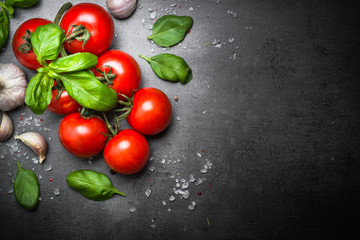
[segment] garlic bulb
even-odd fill
[[[45,138],[40,134],[35,132],[27,132],[20,135],[15,135],[14,137],[15,139],[19,139],[32,149],[39,157],[39,162],[41,163],[45,160],[47,151],[47,142]]]
[[[130,16],[135,10],[137,5],[137,1],[135,0],[106,0],[106,4],[108,9],[112,16],[116,17],[114,18],[124,19]]]
[[[10,117],[6,112],[2,111],[2,118],[0,126],[0,142],[5,141],[12,135],[13,131],[13,123]]]
[[[12,63],[6,64],[0,64],[0,110],[9,111],[23,104],[25,99],[25,94],[27,83],[25,75],[23,71],[16,65]]]

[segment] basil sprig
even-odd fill
[[[24,207],[29,210],[33,210],[36,209],[39,199],[39,185],[38,180],[34,172],[30,170],[26,169],[24,169],[20,166],[19,162],[17,162],[18,170],[14,182],[14,191],[16,199],[20,205]]]
[[[90,170],[78,170],[69,174],[66,179],[68,185],[72,188],[80,193],[87,198],[96,201],[102,201],[106,200],[110,198],[115,194],[119,194],[123,196],[127,195],[117,190],[111,183],[109,179],[105,174],[98,172]]]
[[[5,0],[5,4],[8,6],[24,8],[28,8],[33,6],[39,1],[37,0]]]
[[[4,47],[7,41],[9,33],[9,16],[8,16],[6,11],[5,10],[5,6],[4,6],[0,4],[0,50]]]
[[[162,79],[173,82],[179,82],[185,84],[189,82],[192,78],[192,70],[185,61],[185,60],[178,56],[168,53],[164,53],[150,58],[142,55],[138,55],[147,61],[151,66],[156,75]]]
[[[174,45],[182,41],[191,28],[193,24],[193,19],[188,16],[164,15],[157,20],[154,24],[152,30],[152,35],[147,38],[153,40],[157,44],[164,47],[169,47]]]

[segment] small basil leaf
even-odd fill
[[[50,104],[52,96],[52,92],[51,90],[53,83],[53,79],[49,77],[47,73],[37,73],[30,81],[28,85],[26,90],[25,101],[26,104],[35,114],[39,115],[43,113],[46,109],[49,104]]]
[[[39,0],[5,0],[5,4],[8,6],[18,7],[22,8],[26,8],[34,6],[38,1]]]
[[[165,53],[149,58],[139,54],[139,56],[147,61],[151,66],[156,75],[162,79],[173,82],[179,82],[185,84],[189,82],[192,78],[192,70],[188,65],[182,58],[172,54]]]
[[[10,18],[13,18],[14,16],[14,8],[11,6],[2,4],[2,6],[1,7],[6,10],[9,14]]]
[[[1,6],[0,9],[0,50],[4,47],[8,39],[9,31],[9,18],[7,14],[3,8]]]
[[[123,196],[127,196],[125,194],[117,190],[111,183],[109,179],[105,174],[98,172],[90,170],[78,170],[69,174],[66,179],[68,185],[80,193],[87,198],[96,201],[102,201],[106,200],[110,198],[115,194],[119,194]]]
[[[23,169],[20,165],[18,161],[17,163],[18,167],[18,171],[15,178],[14,183],[14,191],[17,202],[24,207],[29,210],[34,210],[37,206],[39,199],[39,185],[38,180],[34,172],[30,170],[26,169]]]
[[[152,35],[147,38],[152,39],[155,43],[161,46],[166,47],[172,46],[182,41],[191,28],[193,24],[193,19],[188,16],[164,15],[157,20],[154,24],[152,30]]]
[[[51,23],[37,27],[31,35],[31,41],[34,52],[36,54],[38,62],[43,65],[46,64],[45,60],[52,60],[56,59],[59,55],[63,43],[65,39],[65,35],[63,30],[57,25]]]
[[[88,69],[95,67],[98,61],[98,57],[97,56],[90,53],[89,53],[83,52],[85,53],[77,53],[64,57],[59,58],[53,61],[49,64],[49,68],[53,71],[57,73],[70,72],[78,71]]]
[[[70,96],[81,105],[87,108],[99,111],[108,111],[112,109],[116,106],[118,97],[116,92],[114,90],[103,84],[97,79],[91,71],[84,71],[80,71],[71,73],[67,73],[59,75],[59,76],[62,81],[65,88]]]

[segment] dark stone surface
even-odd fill
[[[112,47],[129,53],[139,62],[143,76],[141,85],[155,87],[164,91],[172,101],[174,112],[173,119],[168,129],[158,136],[148,138],[153,159],[142,172],[133,176],[111,175],[101,155],[90,160],[76,158],[63,149],[57,137],[57,128],[62,117],[48,112],[36,117],[27,107],[10,111],[18,134],[33,129],[49,138],[49,152],[45,164],[52,164],[53,169],[47,173],[42,165],[35,165],[30,159],[35,156],[24,144],[19,143],[19,155],[10,153],[8,144],[15,144],[14,139],[0,145],[0,154],[5,157],[0,160],[0,218],[1,234],[8,239],[358,239],[360,188],[360,140],[359,57],[360,9],[358,1],[283,1],[223,0],[216,4],[216,0],[202,1],[140,1],[141,7],[128,20],[115,20],[116,34]],[[162,14],[161,9],[170,8],[171,3],[176,3],[175,11],[180,15],[188,15],[194,17],[194,26],[182,44],[172,47],[169,52],[183,57],[193,70],[194,79],[188,85],[174,84],[158,79],[145,61],[137,57],[139,53],[149,56],[165,52],[145,39],[150,33],[149,27],[153,24],[148,7]],[[128,194],[126,198],[115,196],[106,202],[94,202],[86,199],[66,185],[65,178],[71,171],[86,168],[107,174],[116,188]],[[34,168],[35,173],[40,177],[41,201],[36,211],[28,212],[16,202],[14,194],[9,194],[16,171],[16,159],[26,168]],[[16,17],[11,19],[10,38],[22,22],[33,17],[53,18],[64,1],[42,1],[33,9],[16,9]],[[201,184],[190,183],[190,196],[186,201],[174,193],[175,180],[169,177],[189,179],[190,174],[207,179]],[[22,113],[43,120],[40,131],[32,119],[32,125],[17,128]],[[12,52],[11,40],[0,53],[0,61],[18,63]],[[206,174],[199,173],[207,159],[214,164]],[[23,68],[29,80],[36,73]],[[220,39],[220,49],[208,44]],[[193,212],[187,209],[193,200],[197,204]],[[144,195],[147,188],[153,190],[149,198]],[[172,194],[177,198],[172,203],[168,199]],[[61,191],[58,197],[53,192],[57,188]],[[101,5],[105,7],[105,1],[93,1]],[[132,207],[137,208],[133,214],[128,210]],[[236,18],[227,11],[237,13]],[[172,99],[178,95],[178,103]],[[148,167],[155,167],[155,171],[150,171]],[[181,159],[179,163],[172,162]]]

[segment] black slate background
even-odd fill
[[[141,7],[126,21],[114,20],[116,36],[111,48],[128,52],[138,61],[143,75],[142,86],[156,87],[164,91],[172,101],[174,112],[173,119],[168,129],[158,136],[148,137],[153,159],[141,173],[133,176],[111,175],[101,155],[91,159],[79,159],[64,151],[57,137],[57,128],[62,117],[48,112],[36,117],[26,107],[10,111],[17,133],[31,130],[34,125],[18,128],[19,116],[42,118],[40,132],[49,139],[49,153],[45,164],[52,164],[53,169],[46,173],[43,166],[34,164],[31,160],[35,155],[25,146],[19,143],[19,154],[26,153],[30,159],[11,153],[7,144],[14,144],[14,139],[0,145],[0,154],[9,154],[0,161],[0,217],[1,235],[8,239],[358,239],[360,190],[360,142],[359,53],[360,3],[356,1],[327,1],[235,0],[181,1],[139,1]],[[157,47],[146,40],[153,22],[148,7],[162,14],[161,9],[170,8],[171,3],[177,3],[175,9],[178,15],[188,15],[194,17],[194,26],[182,44],[168,50]],[[105,202],[91,202],[66,186],[65,178],[70,171],[84,168],[100,171],[108,175],[115,187],[128,194],[126,198],[116,196]],[[193,69],[194,79],[187,85],[173,84],[159,80],[146,62],[137,57],[139,53],[150,56],[167,51],[182,56]],[[14,194],[9,193],[16,171],[16,159],[26,168],[34,168],[35,173],[43,178],[39,179],[42,199],[36,212],[28,212],[16,203]],[[11,20],[10,41],[0,53],[0,62],[17,62],[11,48],[11,36],[22,22],[33,17],[54,18],[56,12],[65,1],[41,1],[34,9],[16,9],[16,17]],[[190,174],[207,179],[201,184],[190,183],[190,196],[186,201],[174,193],[175,181],[171,177],[188,179]],[[206,163],[206,158],[214,164],[209,173],[201,174],[200,169]],[[197,204],[193,212],[186,209],[192,200]],[[23,68],[29,80],[36,73]],[[220,39],[220,49],[208,44]],[[146,188],[153,190],[149,198],[144,195]],[[177,198],[173,203],[167,200],[172,194]],[[60,191],[59,197],[52,194],[57,187]],[[91,1],[104,6],[105,1]],[[128,210],[132,207],[137,208],[133,214]],[[174,96],[180,97],[178,103],[173,100]],[[181,158],[179,163],[167,163]],[[237,16],[229,14],[228,10],[235,12]],[[150,171],[148,167],[155,167],[155,171]]]

